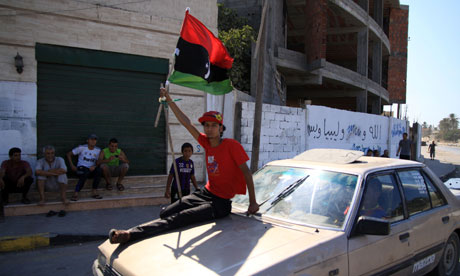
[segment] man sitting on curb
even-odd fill
[[[72,170],[75,171],[79,179],[77,185],[76,185],[74,194],[71,198],[72,201],[78,201],[78,194],[83,187],[88,177],[93,177],[92,193],[92,197],[96,199],[102,199],[102,195],[97,194],[97,190],[101,176],[101,171],[99,167],[96,163],[98,159],[100,152],[100,148],[96,147],[97,139],[98,137],[94,134],[89,135],[87,140],[87,144],[78,146],[71,151],[67,153],[67,158],[69,163]],[[73,163],[72,156],[78,155],[78,159],[77,168]]]
[[[45,190],[57,190],[58,186],[60,191],[61,200],[64,204],[68,204],[66,197],[66,192],[68,179],[66,174],[67,170],[64,159],[60,157],[55,157],[55,149],[52,145],[48,145],[43,148],[44,158],[38,159],[35,169],[35,173],[37,177],[37,184],[39,192],[40,198],[39,205],[45,204]]]
[[[104,148],[101,152],[99,156],[98,163],[102,170],[106,183],[106,190],[112,190],[111,177],[118,176],[118,179],[116,183],[116,186],[119,191],[123,191],[124,187],[122,183],[123,179],[127,172],[129,168],[129,161],[126,155],[122,150],[118,148],[118,142],[116,138],[110,139],[108,147]]]
[[[21,202],[24,204],[30,204],[30,200],[27,198],[27,194],[33,181],[32,175],[32,171],[29,162],[21,160],[21,149],[14,147],[9,150],[9,155],[10,159],[2,162],[0,170],[0,189],[2,192],[2,200],[4,205],[8,204],[9,193],[22,193],[22,198]]]

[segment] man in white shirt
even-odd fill
[[[78,201],[78,194],[83,187],[87,178],[93,177],[92,193],[92,197],[96,199],[102,199],[102,197],[97,193],[97,189],[101,178],[101,169],[96,163],[101,150],[96,145],[98,137],[94,133],[88,136],[87,145],[81,145],[75,148],[71,151],[67,153],[67,158],[69,163],[72,170],[75,171],[79,179],[79,180],[76,186],[74,195],[71,198],[72,201]],[[73,165],[72,156],[78,156],[78,161],[77,166]]]
[[[39,205],[43,205],[45,202],[45,189],[55,191],[58,186],[60,190],[61,199],[64,204],[69,204],[66,198],[67,178],[67,168],[64,159],[60,157],[55,157],[55,148],[50,145],[43,147],[44,158],[38,159],[35,169],[35,173],[37,176],[37,184],[39,192],[40,198]]]

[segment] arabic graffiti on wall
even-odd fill
[[[344,140],[349,141],[352,137],[356,137],[362,141],[369,139],[376,140],[380,140],[382,137],[382,124],[374,124],[367,127],[367,130],[361,130],[361,126],[354,123],[347,125],[345,123],[345,127],[341,126],[341,122],[334,119],[332,123],[328,122],[327,118],[324,118],[322,124],[307,124],[307,135],[315,139],[320,139],[322,138],[329,141],[340,141]]]
[[[305,136],[307,149],[316,148],[337,148],[357,150],[365,152],[369,150],[379,150],[382,154],[384,150],[388,149],[391,157],[395,156],[396,151],[399,141],[402,137],[402,133],[407,132],[407,122],[394,118],[356,112],[345,111],[321,106],[315,106],[311,105],[307,106],[306,127]]]
[[[369,146],[365,146],[362,144],[356,144],[354,143],[351,148],[353,150],[361,151],[365,153],[367,153],[368,150],[377,150],[381,153],[379,154],[383,154],[384,149],[379,145]]]
[[[402,123],[398,122],[400,123],[397,123],[393,124],[391,132],[391,136],[394,137],[402,137],[403,133],[407,132],[406,130],[406,126]]]

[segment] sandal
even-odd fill
[[[103,197],[99,195],[93,195],[92,198],[97,199],[102,199]]]
[[[52,210],[50,210],[46,215],[46,217],[50,217],[55,215],[58,213]]]
[[[118,183],[116,185],[118,190],[121,191],[123,191],[125,189],[123,185],[124,184]]]
[[[74,195],[73,195],[70,200],[73,201],[78,201],[78,196]]]
[[[108,190],[112,190],[113,188],[112,183],[111,185],[110,183],[106,185],[106,189]]]

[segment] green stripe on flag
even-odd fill
[[[178,85],[187,87],[203,91],[210,94],[217,95],[222,95],[231,92],[233,88],[229,79],[217,82],[218,81],[211,82],[209,83],[204,79],[195,75],[184,73],[175,70],[168,80],[172,83]]]

